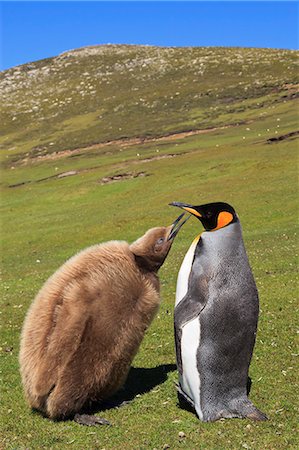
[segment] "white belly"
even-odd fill
[[[176,299],[175,306],[183,299],[186,294],[188,290],[188,282],[191,269],[193,261],[195,249],[200,237],[200,235],[195,238],[185,256],[178,275],[176,291]]]
[[[180,384],[182,389],[194,402],[197,414],[201,420],[202,418],[202,413],[200,403],[200,375],[197,366],[197,352],[200,341],[200,322],[198,317],[195,319],[188,323],[183,327],[181,345],[182,364],[183,374],[180,378]]]
[[[194,402],[196,411],[200,419],[203,417],[200,402],[200,375],[197,366],[197,351],[200,341],[200,325],[199,318],[197,317],[185,325],[182,330],[181,349],[183,376],[180,375],[180,385],[182,389]],[[185,256],[178,275],[176,295],[176,306],[184,298],[188,291],[188,283],[194,257],[195,249],[200,237],[199,234],[194,240]]]

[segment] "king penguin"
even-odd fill
[[[196,206],[184,203],[176,202],[170,204],[179,207],[192,214],[200,220],[205,230],[194,239],[184,259],[178,275],[174,319],[177,363],[179,375],[178,396],[193,406],[200,420],[206,422],[215,421],[221,418],[249,418],[253,420],[267,420],[266,415],[257,409],[247,397],[248,372],[256,337],[259,308],[258,292],[244,246],[240,221],[233,207],[225,203],[219,202]]]
[[[107,420],[85,413],[94,402],[102,402],[119,390],[126,380],[132,360],[137,352],[145,332],[155,316],[160,303],[160,285],[157,272],[162,265],[169,252],[175,237],[183,223],[181,214],[171,226],[153,228],[132,244],[122,241],[110,241],[89,247],[71,258],[58,269],[44,284],[30,307],[24,322],[21,338],[19,359],[21,375],[25,393],[29,405],[51,419],[60,420],[71,418],[83,425],[91,425],[110,424]]]

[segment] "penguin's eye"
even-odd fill
[[[157,244],[159,245],[163,244],[164,240],[164,238],[162,237],[157,240]]]

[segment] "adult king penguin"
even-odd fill
[[[266,415],[257,409],[247,397],[248,370],[252,355],[256,335],[259,307],[258,293],[243,242],[241,227],[238,217],[232,206],[219,202],[196,206],[175,202],[170,204],[179,207],[191,213],[201,221],[205,231],[194,239],[184,259],[178,275],[174,317],[177,363],[179,374],[179,398],[185,400],[194,407],[199,418],[204,422],[213,421],[223,418],[249,418],[255,420],[267,420]]]

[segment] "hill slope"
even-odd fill
[[[27,153],[28,157],[45,154],[50,152],[76,148],[120,138],[158,136],[180,131],[200,129],[238,122],[248,119],[248,113],[280,101],[293,94],[292,87],[298,81],[297,52],[280,50],[231,48],[161,48],[145,46],[106,45],[84,48],[67,52],[55,57],[12,68],[0,74],[1,108],[1,120],[3,135],[0,141],[1,147],[7,149],[12,156]]]

